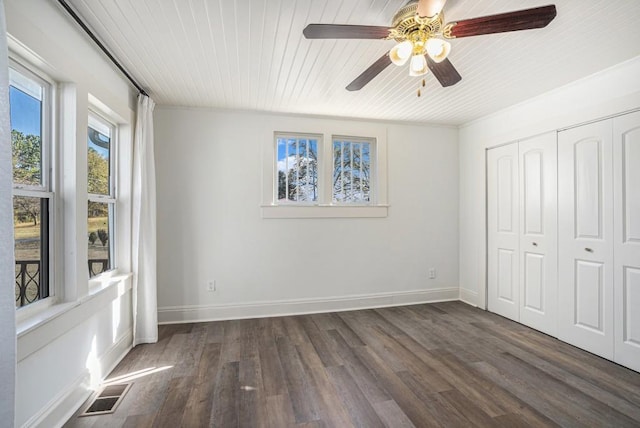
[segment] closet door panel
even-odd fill
[[[519,142],[520,230],[520,296],[520,322],[554,336],[557,332],[557,141],[555,132]]]
[[[615,361],[634,369],[640,371],[640,112],[614,118],[613,150],[614,154],[614,217],[615,237],[614,241],[615,309]]]
[[[497,253],[497,298],[500,300],[509,304],[513,304],[517,295],[517,288],[514,283],[514,271],[516,267],[516,260],[517,256],[514,254],[514,250],[501,248],[497,248]]]
[[[575,260],[575,324],[583,328],[588,329],[600,334],[605,334],[603,323],[604,304],[605,300],[604,291],[604,267],[603,263],[581,260]]]
[[[602,240],[602,194],[603,190],[601,184],[603,177],[603,167],[602,142],[596,138],[588,138],[575,143],[573,159],[575,171],[574,181],[575,191],[574,197],[575,207],[575,222],[576,238],[580,238]]]
[[[568,342],[609,359],[613,359],[614,320],[613,307],[613,221],[612,123],[609,119],[558,133],[558,188],[559,240],[558,337]]]
[[[640,347],[640,268],[625,266],[622,271],[622,284],[620,296],[621,297],[622,309],[618,314],[623,317],[620,323],[620,334],[623,345],[628,345],[632,346],[636,349]],[[639,370],[640,355],[635,354],[635,369]]]
[[[547,308],[545,304],[545,288],[544,277],[545,269],[544,265],[545,259],[544,255],[538,254],[524,253],[523,276],[524,276],[523,289],[523,294],[524,298],[523,305],[523,310],[532,310],[538,313],[544,313]]]
[[[487,201],[488,241],[488,308],[493,312],[514,320],[519,321],[519,267],[518,244],[519,236],[518,195],[518,148],[517,143],[505,146],[487,151]]]

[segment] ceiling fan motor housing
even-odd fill
[[[417,16],[418,1],[411,1],[396,12],[393,18],[392,24],[393,28],[390,30],[389,39],[393,39],[399,42],[407,40],[414,40],[416,33],[421,32],[424,38],[428,38],[440,33],[442,29],[443,25],[444,16],[442,12],[431,18],[421,18]]]

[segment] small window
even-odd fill
[[[276,134],[276,155],[277,181],[276,186],[278,203],[316,203],[319,197],[318,184],[318,151],[322,136],[316,135],[296,135]]]
[[[15,270],[15,292],[16,308],[22,307],[48,297],[50,293],[50,250],[52,242],[51,217],[51,210],[53,195],[50,178],[51,158],[51,142],[48,130],[50,119],[50,84],[32,72],[16,64],[12,64],[9,70],[9,90],[13,175],[13,199]]]
[[[87,150],[88,222],[88,260],[89,276],[92,277],[106,271],[113,269],[114,251],[114,244],[113,240],[116,198],[114,175],[114,145],[115,125],[90,111],[89,118]]]
[[[372,161],[371,156],[374,140],[362,138],[340,137],[333,137],[333,158],[332,201],[335,203],[358,204],[369,204],[371,200],[371,165]]]
[[[324,126],[303,127],[302,132],[274,132],[273,139],[263,146],[262,218],[379,218],[388,216],[387,193],[387,155],[386,126],[371,124],[331,123],[331,128],[322,133]],[[355,138],[347,135],[360,135]]]

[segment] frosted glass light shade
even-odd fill
[[[426,74],[428,71],[427,62],[425,57],[422,53],[411,57],[410,68],[410,73],[409,71],[410,76],[420,76]]]
[[[413,45],[410,41],[406,40],[398,44],[391,49],[389,56],[392,62],[396,65],[400,66],[405,64],[410,57],[413,49]]]
[[[426,49],[427,53],[432,60],[437,63],[441,62],[446,59],[451,49],[451,44],[443,40],[435,38],[430,38],[426,43]]]

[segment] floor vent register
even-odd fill
[[[88,416],[109,414],[114,412],[131,386],[131,382],[124,384],[118,384],[108,385],[103,388],[86,409],[80,416]]]

